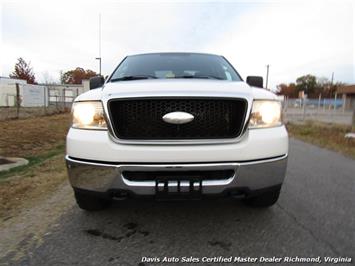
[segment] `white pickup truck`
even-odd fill
[[[73,122],[67,136],[67,151],[66,160],[70,182],[74,190],[78,205],[84,210],[97,210],[105,208],[114,199],[122,199],[132,197],[154,197],[158,199],[177,199],[201,198],[209,196],[221,196],[242,197],[248,205],[262,207],[271,206],[277,201],[286,171],[288,151],[288,134],[281,120],[281,105],[275,94],[263,88],[262,77],[250,76],[245,83],[232,65],[223,56],[195,53],[152,53],[127,56],[106,80],[102,76],[90,79],[90,91],[82,94],[76,98],[72,108]]]

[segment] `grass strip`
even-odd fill
[[[331,124],[318,122],[313,122],[309,121],[303,124],[288,123],[287,128],[290,136],[313,144],[318,146],[339,152],[351,158],[355,159],[355,140],[345,138],[345,134],[351,132],[351,126]]]
[[[26,165],[24,165],[12,168],[9,170],[0,172],[0,180],[3,181],[7,178],[16,174],[18,174],[22,173],[26,171],[30,168],[34,166],[39,165],[48,160],[62,153],[64,157],[65,145],[66,144],[60,144],[53,149],[48,152],[35,156],[27,157],[26,159],[30,162]]]

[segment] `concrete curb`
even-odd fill
[[[5,157],[4,159],[11,161],[11,163],[5,164],[0,165],[0,172],[10,170],[12,168],[24,165],[26,165],[30,162],[29,161],[23,158],[9,157]]]

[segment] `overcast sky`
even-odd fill
[[[98,62],[94,60],[99,54],[98,38],[99,34],[98,18],[100,12],[102,17],[102,64],[104,74],[109,74],[125,55],[146,52],[186,51],[214,53],[224,55],[235,67],[244,79],[248,75],[261,75],[265,77],[267,64],[270,64],[270,85],[274,87],[281,82],[292,82],[299,76],[310,73],[320,77],[330,78],[333,71],[336,81],[355,83],[355,44],[354,40],[355,30],[355,6],[353,1],[303,1],[295,2],[261,1],[179,2],[172,1],[166,2],[90,2],[56,1],[52,3],[44,2],[26,2],[2,1],[0,5],[0,76],[7,76],[12,71],[17,58],[21,57],[31,62],[38,80],[58,80],[60,71],[81,67],[98,71]]]

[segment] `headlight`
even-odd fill
[[[255,100],[253,103],[252,111],[251,116],[249,123],[249,128],[261,128],[278,126],[282,124],[281,117],[281,104],[279,101],[263,100]]]
[[[72,110],[72,114],[73,120],[72,127],[76,128],[89,129],[106,129],[107,127],[106,122],[104,116],[104,112],[102,104],[100,101],[88,101],[84,102],[77,102],[73,103]]]

